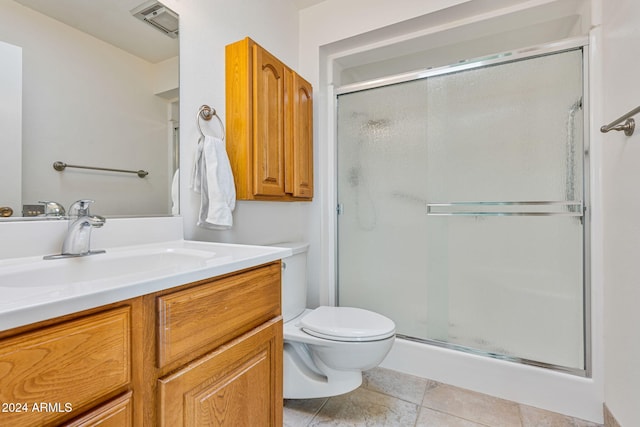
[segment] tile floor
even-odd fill
[[[547,427],[596,427],[600,425],[504,400],[467,390],[381,368],[377,368],[364,373],[363,383],[361,387],[350,393],[329,398],[301,400],[284,400],[284,427],[329,426],[343,426],[362,427],[366,426],[395,427]]]

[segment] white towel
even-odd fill
[[[232,212],[235,207],[235,201],[236,195],[234,181],[229,160],[225,148],[224,142],[216,137],[207,136],[199,138],[191,183],[191,188],[197,193],[201,193],[201,206],[197,225],[206,228],[222,230],[230,229],[233,224]]]

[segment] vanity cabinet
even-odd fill
[[[0,403],[8,406],[0,414],[0,425],[131,426],[226,426],[247,425],[282,426],[282,377],[283,327],[281,315],[281,263],[277,261],[225,275],[180,286],[97,308],[0,333]]]
[[[237,198],[243,200],[274,200],[278,201],[311,200],[313,196],[313,124],[312,85],[251,39],[246,38],[226,47],[226,146],[234,175]]]
[[[159,400],[158,425],[170,427],[186,425],[209,426],[234,426],[245,425],[278,426],[282,424],[282,339],[280,263],[272,264],[212,281],[206,281],[185,289],[155,296],[158,315],[158,348],[157,395]]]

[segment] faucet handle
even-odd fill
[[[82,199],[75,202],[70,206],[69,211],[69,216],[74,217],[85,216],[89,216],[89,212],[90,204],[95,202],[94,200],[86,199]]]
[[[64,207],[60,204],[54,201],[39,201],[38,203],[44,204],[44,216],[65,216],[65,211]]]

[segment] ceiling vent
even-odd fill
[[[132,15],[157,29],[172,38],[178,38],[179,19],[177,14],[162,4],[155,0],[151,0],[144,3],[135,8],[130,11]]]

